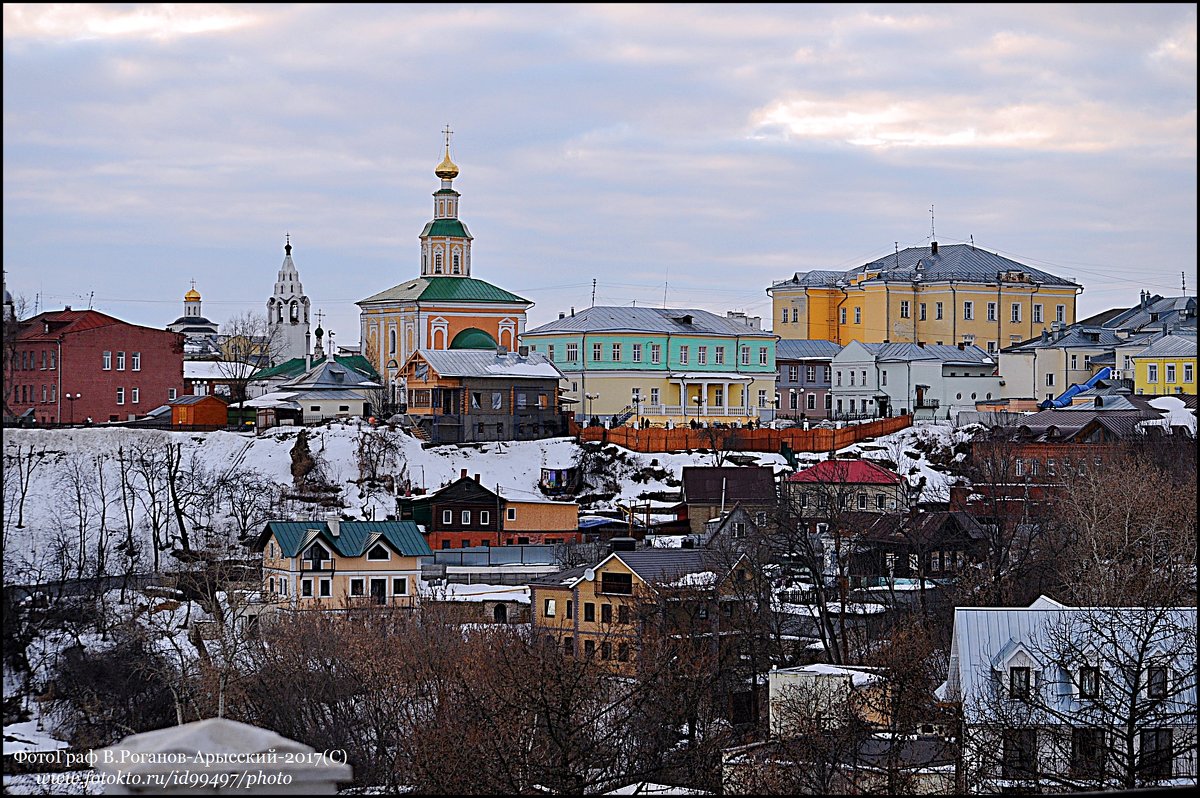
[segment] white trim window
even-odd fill
[[[461,510],[461,524],[464,526],[469,526],[471,523],[471,510]]]
[[[131,371],[141,371],[141,352],[131,352]]]
[[[313,598],[313,578],[303,578],[301,581],[301,597],[306,598]]]
[[[482,526],[487,526],[490,522],[490,511],[479,511],[479,524]]]
[[[444,510],[442,516],[442,521],[443,525],[451,525],[453,522],[453,510]]]
[[[125,391],[124,387],[117,387],[116,390],[116,405],[125,405]]]
[[[349,583],[350,589],[350,597],[365,597],[365,578],[359,577],[351,578]]]
[[[123,351],[118,351],[116,358],[116,370],[125,370],[126,364],[126,353]]]
[[[102,370],[112,370],[112,351],[104,351],[102,354]]]
[[[393,577],[392,582],[392,594],[395,596],[404,596],[408,595],[408,581],[407,577]]]
[[[973,320],[974,317],[973,312],[973,301],[963,301],[963,320]]]
[[[390,552],[381,544],[377,543],[368,550],[366,559],[369,561],[390,561]]]
[[[332,598],[332,582],[331,578],[321,578],[319,581],[319,598]]]

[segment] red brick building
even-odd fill
[[[94,310],[74,311],[69,306],[61,311],[48,311],[18,323],[16,339],[6,355],[12,359],[6,364],[4,394],[8,410],[17,417],[31,411],[38,424],[120,421],[135,418],[183,394],[183,334],[131,324]]]

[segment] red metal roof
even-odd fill
[[[826,460],[808,469],[795,473],[786,479],[790,482],[852,483],[859,484],[896,484],[902,481],[898,475],[879,466],[864,460]]]

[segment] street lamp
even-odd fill
[[[594,400],[599,397],[599,393],[585,393],[585,397],[588,401],[588,411],[589,419],[594,416]]]
[[[81,394],[77,393],[73,394],[68,392],[69,393],[63,394],[69,403],[70,413],[70,424],[73,425],[74,407],[75,401],[81,398]]]
[[[700,394],[692,398],[692,400],[697,406],[697,423],[699,423],[701,414],[701,406],[703,403],[703,398]]]
[[[642,401],[640,394],[634,394],[632,398],[632,402],[635,408],[636,420],[637,429],[641,427],[640,420],[640,405]]]

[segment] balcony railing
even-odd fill
[[[308,572],[326,572],[331,573],[336,571],[336,561],[332,559],[323,559],[319,560],[311,559],[301,559],[301,570]]]

